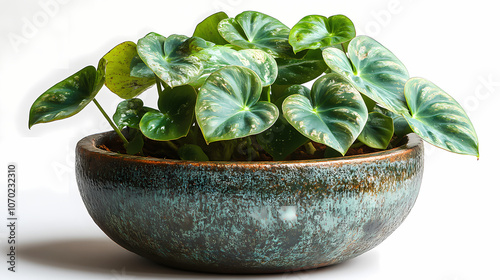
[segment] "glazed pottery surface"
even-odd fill
[[[83,201],[95,222],[110,238],[128,250],[171,267],[189,270],[226,273],[269,273],[308,269],[339,263],[364,253],[382,242],[403,222],[414,204],[418,194],[423,172],[423,144],[419,137],[410,133],[403,145],[388,151],[336,159],[281,162],[195,162],[161,159],[124,155],[95,148],[115,138],[113,132],[86,137],[78,143],[76,157],[76,176]]]

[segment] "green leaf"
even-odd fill
[[[286,88],[279,99],[274,102],[275,105],[281,110],[283,102],[289,96],[294,94],[298,94],[302,95],[308,99],[311,100],[311,90],[305,86],[301,85],[293,85]]]
[[[449,151],[460,154],[473,155],[479,157],[478,138],[474,128],[466,113],[463,109],[454,99],[433,83],[422,78],[412,78],[405,84],[405,96],[407,100],[410,113],[404,115],[413,131],[425,140],[431,144]]]
[[[251,70],[245,67],[237,66],[228,66],[215,72],[208,77],[205,83],[200,89],[196,104],[196,118],[198,123],[207,143],[223,140],[229,140],[248,136],[258,134],[272,126],[278,117],[279,113],[278,108],[272,103],[259,100],[262,89],[262,85],[258,76]]]
[[[272,156],[274,160],[283,160],[292,153],[298,148],[308,142],[310,140],[304,136],[293,127],[288,122],[281,114],[280,116],[271,128],[263,132],[257,136],[257,140],[260,146],[268,153]]]
[[[137,57],[137,48],[135,43],[127,41],[116,46],[103,57],[105,64],[105,84],[108,89],[123,99],[130,99],[137,96],[153,85],[155,82],[154,74],[152,77],[135,77],[131,76],[131,64],[135,57]]]
[[[313,85],[311,92],[311,100],[300,94],[294,94],[286,98],[283,104],[283,113],[288,122],[303,135],[316,142],[324,144],[340,152],[344,155],[347,151],[349,147],[356,139],[367,121],[368,113],[362,97],[356,89],[350,85],[349,81],[341,75],[336,73],[321,76]]]
[[[193,36],[198,37],[203,39],[214,43],[218,45],[224,45],[228,43],[218,32],[218,25],[221,20],[228,18],[227,14],[223,12],[218,12],[208,17],[201,22],[197,25],[195,30]]]
[[[208,157],[201,148],[197,145],[189,144],[185,144],[177,151],[179,156],[181,160],[198,161],[209,161]]]
[[[154,111],[154,109],[143,106],[143,100],[136,98],[125,100],[119,103],[115,112],[113,116],[113,120],[121,131],[124,127],[136,128],[134,129],[139,129],[139,123],[144,114],[150,111]]]
[[[296,130],[284,117],[281,109],[284,100],[289,96],[293,94],[300,94],[310,99],[310,90],[306,87],[302,85],[292,85],[286,89],[278,100],[273,103],[280,109],[280,115],[278,119],[272,127],[257,136],[257,140],[263,149],[272,156],[274,160],[283,160],[298,148],[308,142],[309,139]]]
[[[142,154],[142,149],[144,145],[144,141],[142,133],[139,130],[135,129],[132,131],[134,131],[132,139],[128,144],[126,147],[126,152],[131,155]]]
[[[180,35],[172,35],[167,38],[161,35],[154,33],[150,33],[143,38],[139,40],[137,47],[137,52],[146,65],[164,82],[171,87],[187,84],[196,80],[203,70],[203,65],[199,58],[191,55],[205,48],[213,46],[214,45],[200,38],[194,37],[190,38]]]
[[[329,147],[327,147],[324,153],[324,158],[333,158],[342,157],[343,155],[339,152]]]
[[[367,108],[369,112],[373,111],[376,105],[376,102],[371,99],[365,95],[362,95],[364,101]],[[389,112],[391,111],[386,110]]]
[[[412,132],[413,132],[407,121],[404,117],[404,116],[394,114],[392,117],[394,126],[394,134],[399,137],[401,137]]]
[[[174,89],[166,89],[161,93],[158,106],[161,111],[152,111],[145,113],[139,124],[140,129],[145,136],[153,140],[166,141],[174,140],[186,136],[193,123],[194,108],[196,101],[196,92],[194,88],[188,85],[186,85],[173,88]]]
[[[275,101],[279,100],[284,94],[287,88],[291,86],[289,85],[279,85],[275,83],[271,86],[271,100],[274,104],[278,104]],[[281,109],[279,105],[280,111]]]
[[[323,56],[326,63],[333,71],[345,75],[356,88],[360,92],[391,111],[400,114],[407,113],[408,111],[404,97],[404,84],[410,78],[405,67],[397,57],[379,43],[371,38],[366,36],[358,36],[349,43],[348,50],[349,59],[345,53],[336,48],[327,48],[323,50]]]
[[[104,84],[104,63],[101,59],[98,70],[92,66],[88,66],[60,82],[50,88],[37,98],[30,108],[29,121],[29,128],[38,123],[45,123],[70,117],[78,113],[92,101]]]
[[[235,18],[229,18],[221,21],[218,28],[219,32],[224,39],[234,45],[248,49],[259,49],[267,52],[276,57],[295,57],[292,47],[288,41],[290,29],[278,20],[272,17],[262,13],[251,11],[247,11],[237,15]]]
[[[336,15],[328,18],[318,15],[312,15],[302,18],[290,31],[289,41],[295,52],[298,52],[307,49],[318,49],[337,45],[348,41],[355,37],[356,34],[354,25],[350,19],[343,15]]]
[[[393,123],[392,118],[381,113],[377,112],[372,112],[368,114],[368,120],[358,138],[359,141],[372,148],[379,149],[386,149],[390,142],[394,133],[394,127]]]
[[[301,59],[291,59],[277,58],[276,61],[278,65],[278,76],[276,80],[276,84],[286,85],[295,84],[302,84],[310,81],[316,78],[322,74],[328,67],[325,63],[322,56],[322,52],[319,50],[311,50]]]
[[[130,75],[131,77],[142,78],[146,78],[155,80],[156,76],[152,70],[145,64],[139,56],[140,55],[137,55],[132,58],[130,65]]]
[[[231,48],[223,46],[215,46],[215,47],[204,49],[195,55],[203,61],[204,69],[204,74],[209,74],[218,70],[226,66],[244,66],[254,71],[260,78],[263,86],[268,86],[274,83],[278,74],[278,67],[273,57],[265,52],[257,49],[248,49],[237,51]]]
[[[396,114],[390,111],[385,109],[378,106],[374,107],[374,111],[381,113],[387,116],[392,118],[394,126],[394,134],[399,137],[401,137],[409,133],[413,132],[404,116]]]

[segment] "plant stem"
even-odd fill
[[[171,141],[166,141],[167,145],[171,148],[176,151],[178,151],[179,148]]]
[[[161,93],[162,91],[161,83],[160,79],[156,76],[156,84],[158,93]]]
[[[345,48],[343,43],[340,44],[342,48],[342,50],[346,55],[347,53],[347,52]]]
[[[270,102],[271,102],[271,88],[272,87],[268,86],[267,91],[267,101]]]
[[[129,144],[128,140],[125,137],[120,130],[116,126],[111,119],[94,97],[93,101],[99,110],[104,116],[113,129],[118,135],[123,142],[125,147]]]
[[[157,75],[155,78],[156,79],[156,83],[158,94],[159,94],[163,91],[161,83],[161,81]],[[173,149],[173,150],[178,151],[179,148],[171,141],[166,141],[168,146]]]
[[[248,135],[247,140],[247,151],[248,161],[251,161],[252,159],[252,153],[253,149],[252,142],[251,138]]]
[[[232,157],[233,151],[234,153],[235,143],[236,145],[235,140],[226,140],[228,141],[223,141],[221,142],[223,149],[222,153],[223,159],[223,160],[228,161],[230,161]]]
[[[316,151],[316,149],[312,143],[313,142],[309,142],[305,144],[305,148],[307,153],[310,155],[314,155],[314,154]]]

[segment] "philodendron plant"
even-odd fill
[[[166,37],[156,33],[149,33],[136,43],[128,41],[117,45],[100,60],[97,67],[87,66],[44,92],[33,104],[30,111],[29,126],[66,118],[76,114],[91,102],[95,103],[122,140],[124,149],[129,154],[150,155],[188,160],[260,160],[264,159],[285,160],[295,153],[327,157],[343,156],[351,149],[362,146],[377,150],[391,148],[406,134],[413,131],[430,144],[460,154],[479,156],[477,135],[466,113],[454,99],[433,83],[422,78],[410,78],[407,69],[395,55],[375,40],[366,36],[356,36],[354,24],[343,14],[329,17],[314,15],[304,17],[291,29],[273,17],[255,11],[246,11],[231,19],[223,12],[214,14],[198,24],[192,37],[173,35]],[[124,100],[118,106],[111,121],[95,98],[103,85]],[[155,84],[158,92],[157,108],[146,107],[138,96]]]

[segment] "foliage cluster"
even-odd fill
[[[376,149],[387,149],[395,144],[395,140],[412,131],[431,144],[455,153],[479,156],[477,135],[466,113],[454,99],[433,83],[422,78],[410,78],[407,69],[395,55],[375,40],[366,36],[356,36],[355,27],[350,19],[342,15],[328,17],[313,15],[304,17],[291,29],[273,17],[254,11],[246,11],[230,19],[224,12],[213,14],[197,25],[192,37],[181,35],[162,36],[156,33],[149,33],[135,43],[129,41],[119,44],[102,57],[97,67],[87,66],[44,92],[33,104],[30,111],[29,126],[74,116],[92,101],[107,116],[95,98],[103,85],[122,99],[112,118],[106,117],[123,141],[128,154],[142,154],[145,142],[156,141],[156,149],[170,151],[171,157],[189,160],[238,160],[238,147],[245,146],[245,159],[263,159],[258,153],[264,153],[276,160],[283,160],[299,148],[313,154],[319,144],[327,148],[322,156],[329,157],[345,155],[349,148],[364,145]],[[146,107],[138,96],[155,84],[158,92],[157,108]],[[120,131],[128,129],[127,139]]]

